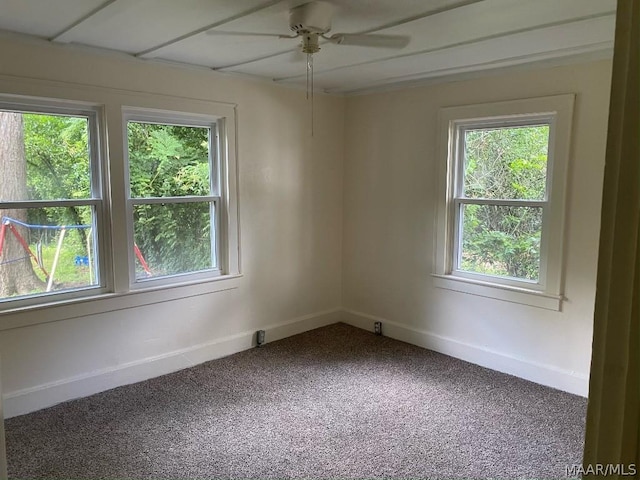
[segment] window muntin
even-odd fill
[[[512,284],[524,283],[530,288],[542,288],[544,283],[541,261],[544,222],[547,206],[550,118],[531,117],[514,120],[487,119],[479,121],[457,122],[455,129],[457,140],[454,155],[456,179],[453,198],[455,220],[452,273],[474,277],[501,277],[501,281]]]
[[[165,284],[183,280],[185,276],[197,278],[221,274],[219,249],[220,241],[220,210],[221,198],[218,180],[220,178],[216,126],[214,118],[205,122],[200,118],[192,120],[178,113],[175,118],[166,112],[158,117],[146,111],[143,115],[126,115],[126,128],[129,189],[129,218],[131,223],[133,256],[131,266],[133,283],[141,284],[152,282]]]
[[[104,276],[100,266],[103,209],[97,119],[97,113],[94,109],[75,108],[66,104],[48,104],[44,106],[25,104],[1,103],[0,108],[0,135],[3,145],[0,149],[2,172],[0,185],[0,302],[16,306],[30,305],[41,301],[40,297],[72,298],[92,293],[104,286]]]

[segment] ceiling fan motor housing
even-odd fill
[[[306,33],[312,33],[323,34],[328,32],[331,28],[331,20],[334,8],[331,4],[325,2],[317,1],[301,5],[290,10],[289,24],[292,31],[298,34],[302,35]]]

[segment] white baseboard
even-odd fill
[[[588,376],[547,365],[533,362],[475,345],[465,343],[367,314],[349,310],[333,309],[301,317],[285,322],[262,327],[266,332],[266,341],[270,342],[341,321],[356,327],[372,331],[374,321],[383,322],[383,335],[402,341],[458,358],[473,363],[565,391],[586,397],[588,393]],[[91,372],[86,374],[3,394],[3,407],[5,419],[39,410],[66,401],[87,396],[114,388],[170,373],[208,361],[255,347],[255,331],[248,331],[158,356]]]
[[[31,388],[10,392],[3,395],[4,418],[9,418],[42,409],[66,401],[87,396],[117,387],[145,380],[187,368],[207,361],[237,353],[255,347],[255,331],[247,331],[210,342],[129,363],[95,371],[82,375],[36,386]],[[286,322],[261,327],[265,330],[267,343],[273,341],[341,321],[341,309],[334,309],[301,317]]]
[[[534,362],[476,345],[461,342],[457,340],[414,328],[361,312],[349,310],[343,310],[342,321],[356,327],[372,331],[374,321],[380,321],[383,325],[383,335],[454,357],[491,369],[519,377],[540,384],[585,397],[588,397],[588,376],[556,367],[551,365]]]

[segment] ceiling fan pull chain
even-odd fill
[[[310,102],[311,128],[311,135],[313,138],[314,124],[314,95],[313,62],[313,53],[307,53],[306,76],[306,99],[311,101]]]
[[[309,77],[310,71],[310,59],[311,55],[307,52],[306,72],[306,98],[308,101],[309,97],[309,87],[310,81]]]

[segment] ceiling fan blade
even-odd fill
[[[250,32],[238,32],[228,31],[212,30],[208,30],[205,34],[212,36],[220,35],[227,36],[254,36],[278,38],[296,38],[296,35],[287,35],[266,33]]]
[[[326,38],[332,43],[343,45],[348,45],[370,47],[385,48],[400,49],[406,47],[410,40],[410,36],[396,35],[362,34],[346,34],[338,33]]]

